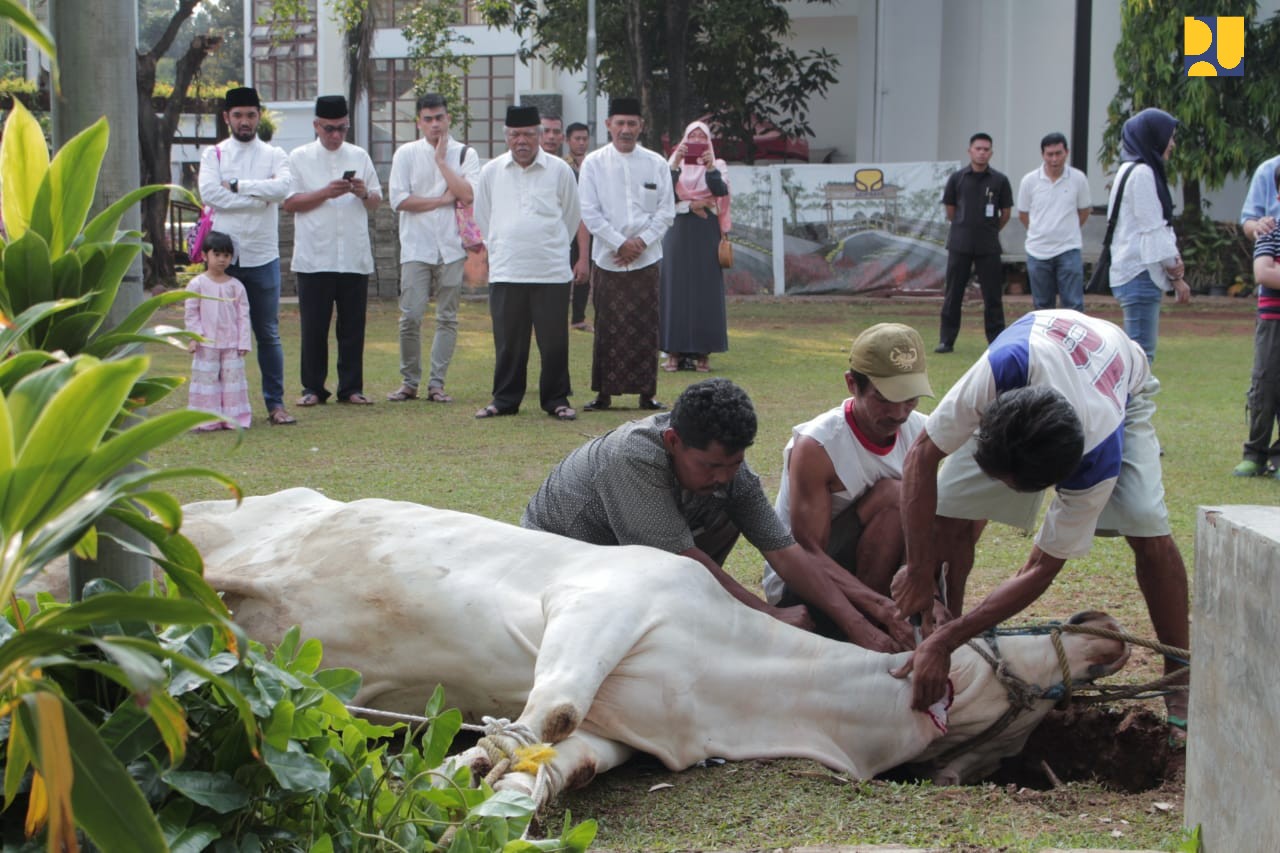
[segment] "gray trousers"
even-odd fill
[[[464,258],[451,263],[431,264],[420,262],[401,263],[399,336],[400,352],[400,370],[405,386],[417,389],[421,383],[422,369],[421,326],[431,295],[435,296],[437,304],[428,388],[444,388],[447,371],[456,346],[457,332],[457,313],[463,277]]]
[[[1255,336],[1255,355],[1247,401],[1247,412],[1249,427],[1248,439],[1243,446],[1243,457],[1264,466],[1268,464],[1280,466],[1280,429],[1276,433],[1276,439],[1272,441],[1273,428],[1280,417],[1280,320],[1261,320],[1257,321]]]

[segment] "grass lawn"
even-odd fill
[[[1085,783],[1028,795],[988,786],[959,789],[881,783],[837,786],[815,774],[817,764],[757,761],[672,775],[655,765],[635,762],[562,799],[577,818],[601,818],[600,846],[619,849],[760,848],[823,843],[890,843],[983,849],[1035,850],[1048,846],[1172,847],[1181,834],[1181,790],[1122,796]],[[230,433],[185,436],[150,458],[158,466],[207,465],[234,477],[248,495],[305,485],[340,500],[377,497],[415,501],[516,523],[525,504],[556,460],[584,441],[642,413],[626,409],[582,415],[576,423],[558,423],[536,407],[536,350],[531,365],[530,395],[518,416],[476,422],[471,414],[489,401],[493,352],[487,306],[469,301],[461,309],[459,342],[447,385],[456,403],[385,402],[385,394],[399,386],[396,304],[376,301],[369,308],[364,391],[379,403],[369,408],[331,404],[293,411],[301,423],[293,427],[267,427],[255,392],[255,425],[239,440]],[[1280,496],[1280,481],[1230,478],[1246,431],[1244,403],[1252,360],[1253,301],[1205,298],[1187,307],[1165,306],[1156,372],[1163,384],[1156,421],[1164,452],[1164,478],[1175,537],[1190,564],[1197,506],[1220,504],[1274,504]],[[758,410],[761,431],[747,458],[774,495],[789,428],[842,401],[849,341],[870,323],[891,320],[914,324],[929,344],[936,340],[938,302],[757,299],[730,303],[730,352],[712,357],[713,372],[747,388]],[[1063,617],[1083,608],[1106,609],[1139,636],[1153,636],[1123,540],[1099,540],[1088,557],[1071,562],[1048,593],[1025,615],[1028,622]],[[1018,530],[992,524],[980,542],[967,600],[974,601],[1024,562],[1032,538]],[[984,350],[980,303],[969,303],[954,355],[928,355],[931,383],[942,394]],[[299,395],[297,306],[285,305],[280,316],[286,356],[287,403]],[[572,332],[571,363],[578,409],[590,398],[590,335]],[[762,560],[745,544],[734,551],[727,569],[757,591]],[[659,372],[659,400],[669,403],[700,374]],[[188,374],[187,356],[176,351],[153,354],[157,372]],[[1138,648],[1124,677],[1143,680],[1156,672],[1154,656]],[[223,497],[211,485],[193,483],[172,488],[182,501]],[[1094,299],[1089,309],[1118,323],[1119,310],[1111,299]],[[1011,297],[1005,304],[1010,321],[1030,308],[1029,297]],[[1170,811],[1153,808],[1154,799],[1175,797]],[[648,787],[660,780],[676,786],[649,794]],[[259,389],[256,364],[250,364],[250,388]],[[635,405],[630,395],[614,404]]]

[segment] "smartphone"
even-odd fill
[[[346,170],[343,174],[343,180],[347,181],[351,181],[355,178],[356,172],[353,168],[352,170]]]
[[[685,164],[699,164],[702,156],[708,147],[707,143],[695,142],[690,142],[686,144],[686,153],[684,159]]]

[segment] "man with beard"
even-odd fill
[[[596,315],[591,387],[598,395],[583,408],[588,412],[610,409],[614,394],[638,393],[638,409],[659,410],[666,407],[656,400],[659,317],[659,263],[662,257],[662,237],[674,220],[675,207],[671,173],[663,157],[638,143],[643,126],[639,101],[634,98],[614,98],[610,103],[607,124],[612,143],[586,156],[580,174],[582,220],[592,236],[592,284]]]
[[[231,132],[231,138],[203,150],[199,175],[199,191],[204,204],[213,208],[213,229],[230,235],[235,249],[235,260],[226,273],[242,282],[247,295],[269,425],[287,425],[297,423],[283,405],[283,351],[278,330],[280,283],[278,235],[278,208],[289,189],[288,157],[283,149],[258,140],[257,130],[262,111],[258,93],[253,88],[241,87],[226,91],[223,117]]]

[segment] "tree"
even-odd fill
[[[743,143],[746,162],[753,162],[756,123],[767,122],[791,138],[812,134],[807,112],[810,99],[823,94],[836,79],[837,58],[824,49],[801,54],[785,43],[790,31],[790,19],[784,4],[775,0],[627,0],[598,7],[597,26],[600,44],[615,46],[598,57],[600,88],[614,94],[633,93],[640,99],[650,147],[656,147],[664,130],[671,141],[679,138],[688,120],[708,113],[723,135]],[[486,21],[492,26],[510,26],[526,38],[520,58],[540,57],[559,69],[581,70],[585,62],[585,0],[481,0],[479,7]]]
[[[176,59],[172,92],[159,114],[152,103],[156,90],[158,65],[173,46],[180,32],[203,0],[179,0],[164,29],[149,50],[137,50],[137,84],[141,177],[142,184],[166,184],[170,182],[172,142],[180,120],[190,87],[206,57],[221,46],[223,37],[210,33],[199,33],[193,36],[184,52]],[[145,198],[142,207],[142,229],[154,248],[148,264],[146,283],[149,288],[174,281],[173,255],[169,250],[166,227],[170,196],[164,192]]]
[[[1272,87],[1260,83],[1259,76],[1275,74],[1268,59],[1275,56],[1280,17],[1262,26],[1255,25],[1256,0],[1218,0],[1210,5],[1198,0],[1127,0],[1122,7],[1122,35],[1114,53],[1119,87],[1109,106],[1101,156],[1104,166],[1111,166],[1119,160],[1123,122],[1145,107],[1160,107],[1180,120],[1168,175],[1182,184],[1184,222],[1202,219],[1201,187],[1219,188],[1227,178],[1248,175],[1257,164],[1273,154],[1276,107],[1268,103]],[[1183,17],[1209,14],[1243,16],[1246,24],[1245,77],[1187,77],[1183,69]]]

